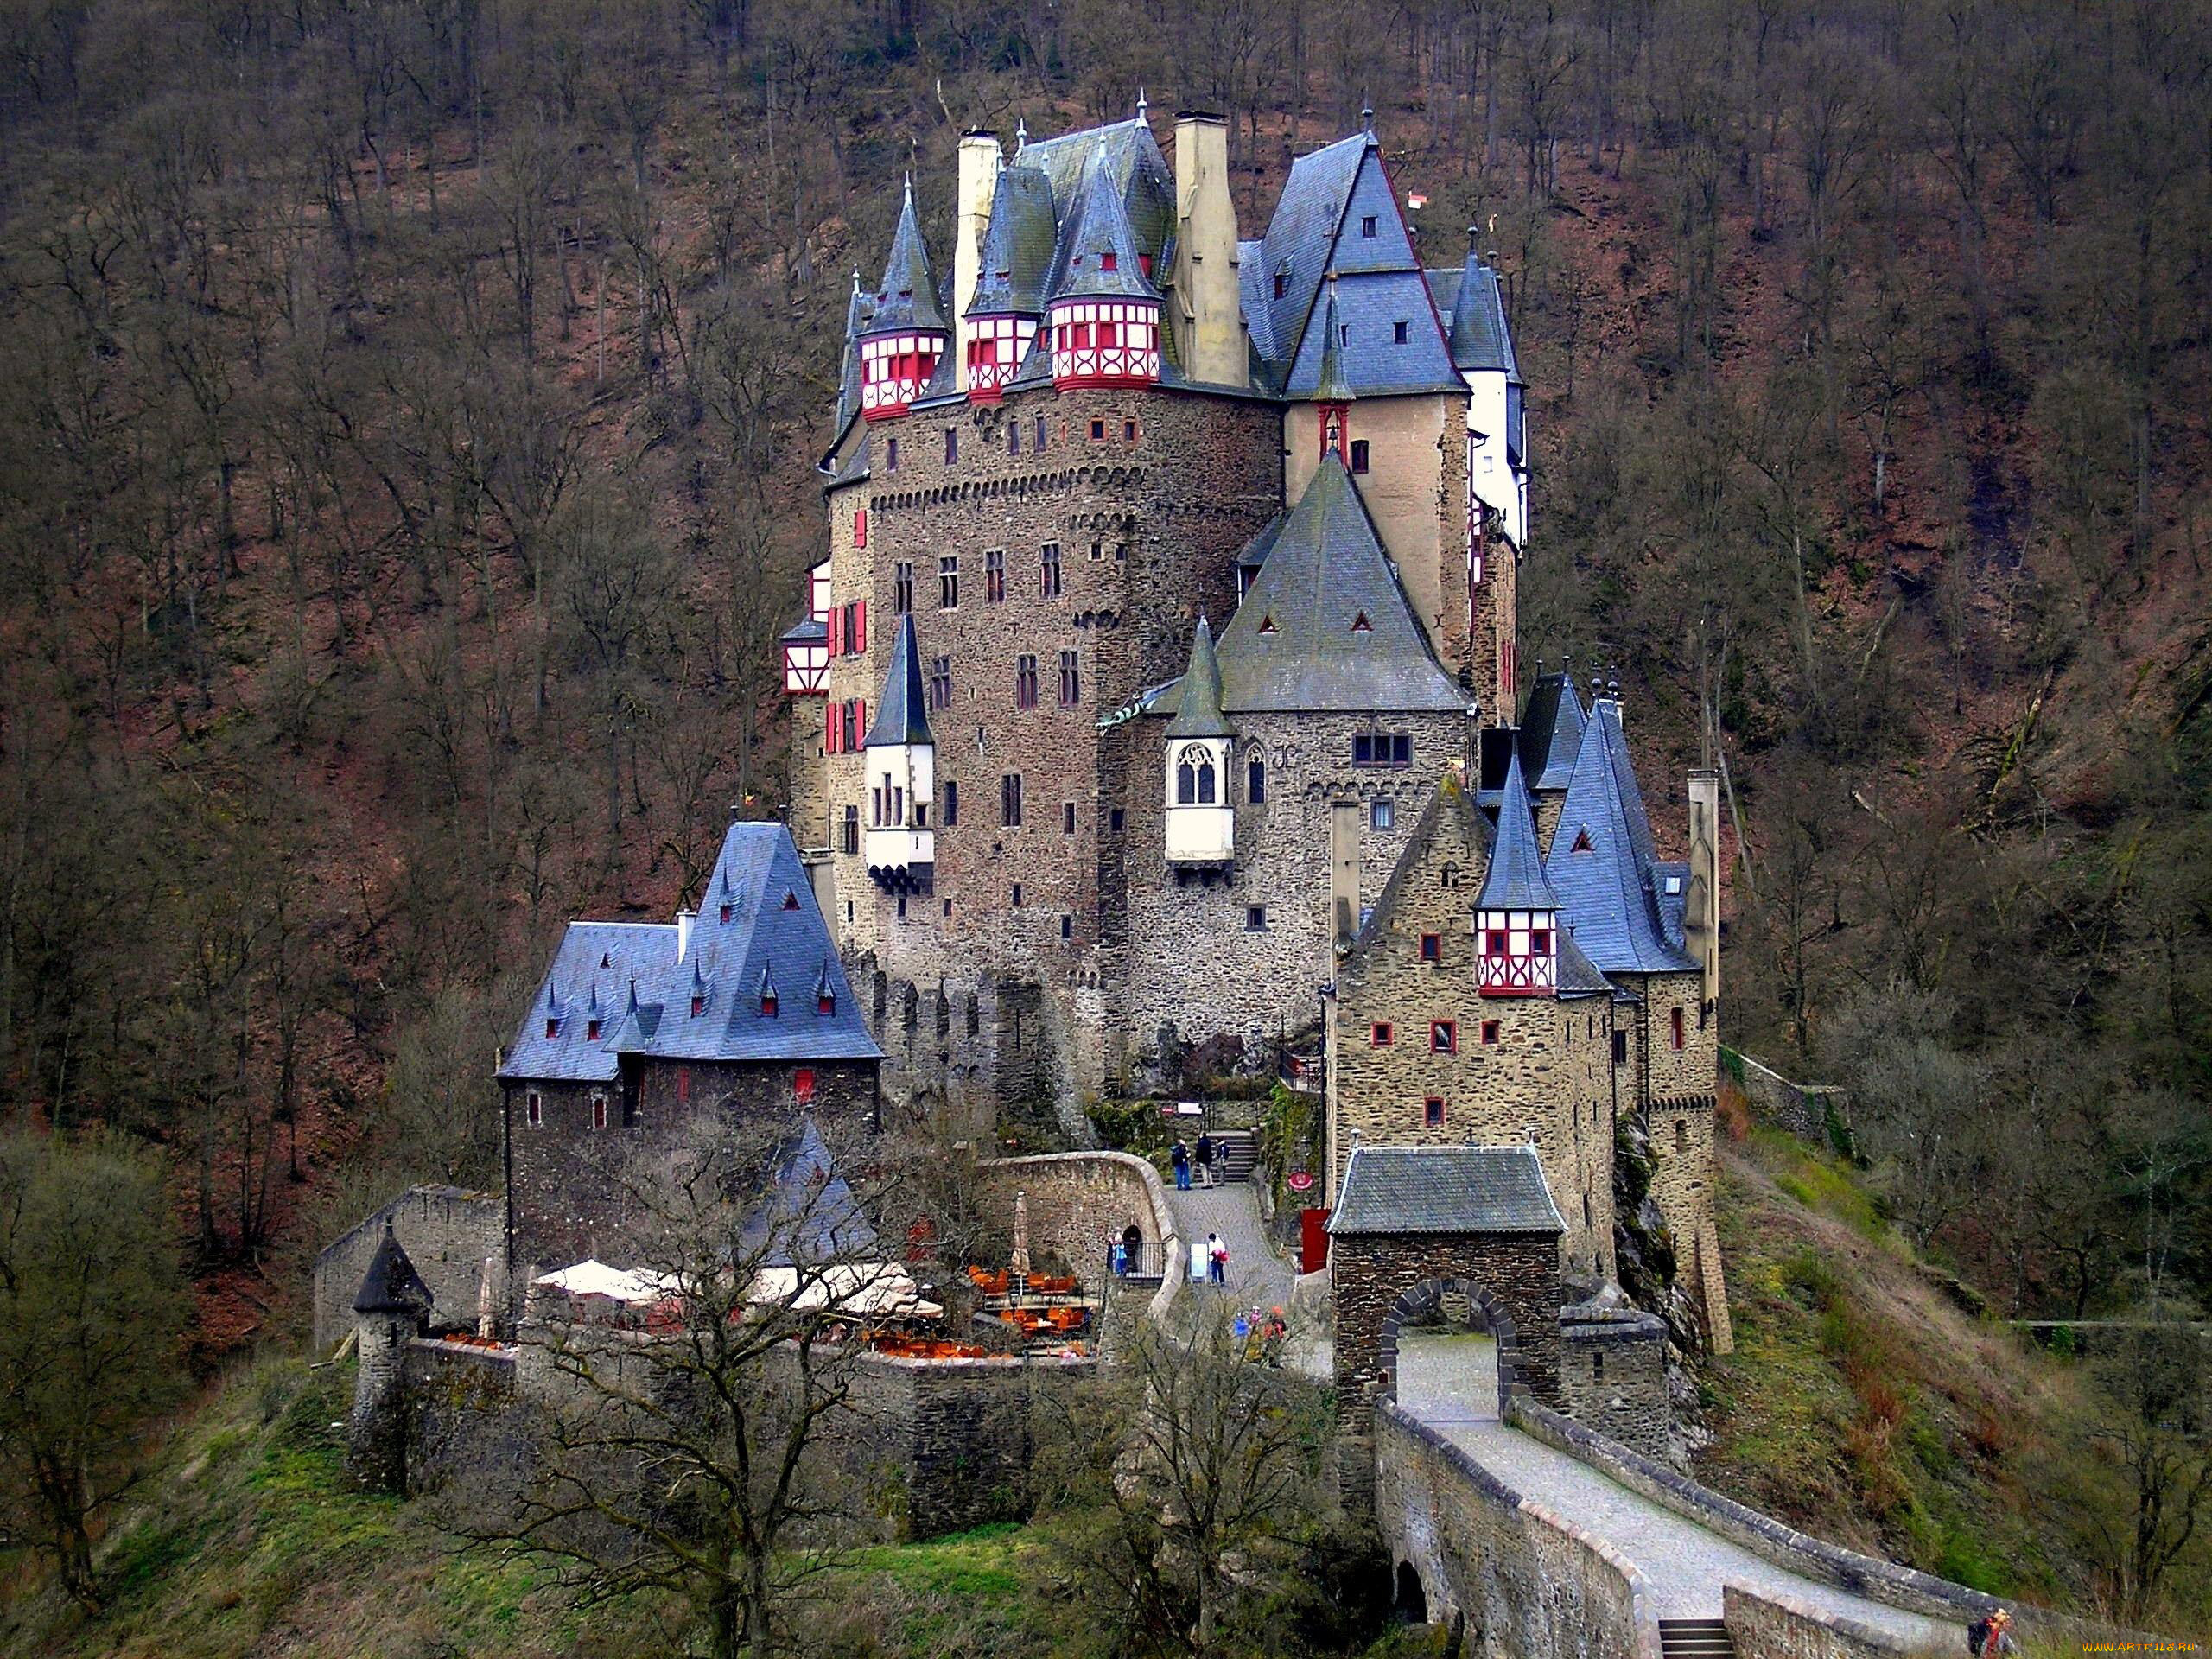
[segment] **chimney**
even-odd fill
[[[1688,772],[1689,830],[1688,881],[1684,917],[1684,938],[1687,949],[1702,967],[1700,1021],[1711,1019],[1716,1011],[1719,984],[1719,774],[1714,768],[1694,768]]]
[[[1169,278],[1168,323],[1184,373],[1196,382],[1243,387],[1248,381],[1248,355],[1241,312],[1237,226],[1228,180],[1227,125],[1221,114],[1185,111],[1176,116],[1174,158],[1179,226],[1175,256]]]
[[[1360,852],[1362,804],[1356,798],[1342,798],[1330,802],[1330,855],[1331,949],[1325,952],[1321,971],[1333,981],[1336,957],[1348,950],[1358,929],[1360,900]]]
[[[694,918],[691,912],[679,908],[675,916],[677,932],[677,963],[680,964],[686,960]]]
[[[972,130],[963,134],[957,149],[957,192],[952,296],[956,386],[963,391],[968,387],[968,322],[964,313],[975,295],[980,276],[981,245],[989,219],[1002,155],[995,133],[982,130]]]

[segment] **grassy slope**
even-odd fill
[[[1699,1474],[1716,1487],[1824,1535],[1999,1593],[2088,1610],[2095,1589],[2077,1551],[2090,1508],[2111,1513],[2122,1498],[2113,1474],[2082,1440],[2088,1382],[2076,1367],[2023,1345],[2002,1327],[1964,1313],[1920,1267],[1847,1168],[1774,1130],[1760,1129],[1726,1157],[1720,1225],[1738,1349],[1707,1370],[1702,1383],[1715,1441],[1699,1458]]]

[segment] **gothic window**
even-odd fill
[[[1178,805],[1195,804],[1195,767],[1187,754],[1179,760],[1176,772]]]
[[[951,701],[951,678],[949,656],[939,656],[931,659],[929,680],[929,706],[931,712],[942,711],[949,708]]]
[[[913,567],[912,562],[898,562],[894,567],[893,606],[895,613],[902,615],[911,613],[913,607]]]
[[[1263,804],[1266,798],[1266,770],[1263,758],[1255,750],[1247,760],[1247,796],[1249,804]]]
[[[1005,597],[1005,550],[993,549],[985,552],[986,603],[1001,603]]]
[[[1020,774],[1003,774],[1001,780],[1001,822],[1005,827],[1020,827],[1022,820],[1022,785]]]
[[[1370,447],[1368,439],[1358,439],[1351,442],[1351,471],[1357,474],[1366,474],[1370,468]]]
[[[1041,595],[1047,600],[1062,594],[1062,576],[1060,559],[1060,545],[1057,541],[1043,543],[1041,556]]]
[[[1025,653],[1017,658],[1017,706],[1025,709],[1036,708],[1039,699],[1038,665],[1036,655]]]
[[[938,562],[938,571],[940,585],[940,607],[945,609],[957,608],[958,601],[958,559],[957,555],[940,556]]]
[[[1078,653],[1073,650],[1064,650],[1059,654],[1059,705],[1064,708],[1077,707],[1080,701],[1080,676]],[[1057,577],[1057,566],[1053,572]]]

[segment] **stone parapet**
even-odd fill
[[[1885,1659],[1913,1651],[1894,1637],[1847,1617],[1798,1602],[1772,1591],[1758,1594],[1732,1584],[1723,1586],[1724,1619],[1738,1659]]]
[[[1134,1224],[1152,1258],[1174,1264],[1182,1248],[1170,1204],[1158,1173],[1149,1163],[1131,1154],[1103,1151],[1045,1154],[988,1161],[976,1165],[977,1198],[1010,1226],[1016,1193],[1027,1193],[1032,1257],[1054,1252],[1087,1284],[1097,1285],[1107,1273],[1111,1246]],[[1170,1271],[1148,1305],[1153,1318],[1166,1319],[1185,1275]]]
[[[313,1287],[313,1343],[317,1352],[327,1352],[356,1328],[353,1303],[387,1222],[434,1299],[432,1325],[474,1326],[477,1316],[483,1265],[487,1257],[494,1261],[494,1305],[504,1309],[506,1295],[505,1204],[497,1194],[446,1185],[426,1185],[411,1187],[375,1211],[324,1249],[315,1259]]]
[[[1769,1122],[1813,1144],[1825,1147],[1832,1142],[1834,1128],[1848,1125],[1849,1092],[1839,1085],[1796,1084],[1749,1055],[1723,1046],[1718,1050],[1720,1077],[1739,1087],[1752,1111],[1763,1121]]]

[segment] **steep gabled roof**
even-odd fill
[[[852,288],[849,301],[845,340],[841,354],[839,387],[836,427],[840,433],[859,412],[861,398],[860,336],[867,331],[873,308],[873,298],[861,291],[860,270],[855,265],[852,274]]]
[[[864,740],[864,747],[934,745],[929,725],[912,613],[901,616],[887,670],[882,697]]]
[[[863,331],[870,335],[914,328],[944,330],[947,327],[917,219],[911,177],[906,181],[901,210],[872,313]]]
[[[1230,735],[1233,730],[1222,710],[1222,682],[1210,626],[1202,613],[1196,628],[1189,665],[1181,682],[1179,703],[1165,734],[1170,740],[1185,738],[1215,738]]]
[[[1544,868],[1577,943],[1595,966],[1605,975],[1694,971],[1697,965],[1677,943],[1670,943],[1658,904],[1662,880],[1650,829],[1624,734],[1618,700],[1602,697],[1594,704]]]
[[[1389,931],[1409,886],[1438,864],[1439,851],[1456,855],[1450,861],[1463,858],[1469,874],[1487,853],[1491,839],[1490,826],[1462,778],[1448,772],[1438,785],[1408,833],[1402,853],[1355,938],[1352,955],[1342,972],[1346,978],[1357,978],[1363,959]],[[1471,931],[1472,921],[1471,904],[1465,912]]]
[[[1465,709],[1471,698],[1435,660],[1343,461],[1332,454],[1324,457],[1302,497],[1287,512],[1262,565],[1217,646],[1226,714],[1265,710],[1384,712]]]
[[[1328,1230],[1335,1236],[1447,1233],[1502,1233],[1556,1236],[1567,1230],[1551,1197],[1535,1150],[1528,1146],[1361,1147],[1353,1151]]]
[[[1248,308],[1261,313],[1253,327],[1255,339],[1264,332],[1266,355],[1279,359],[1294,357],[1306,332],[1353,187],[1373,139],[1365,133],[1351,136],[1295,159],[1265,233],[1255,246],[1247,245],[1240,268],[1247,288]],[[1281,295],[1274,292],[1277,276],[1284,278]]]
[[[1530,789],[1540,793],[1567,789],[1588,721],[1569,672],[1540,673],[1532,686],[1517,741],[1517,752],[1529,777]]]
[[[1487,910],[1557,910],[1560,901],[1544,874],[1529,797],[1516,751],[1510,760],[1500,804],[1497,833],[1478,907]]]
[[[776,1151],[758,1198],[747,1211],[741,1230],[741,1248],[755,1267],[787,1267],[855,1260],[876,1243],[877,1236],[857,1198],[840,1172],[811,1116]]]
[[[1014,166],[1037,168],[1047,176],[1054,199],[1064,215],[1076,200],[1086,175],[1095,168],[1102,169],[1119,194],[1139,247],[1164,268],[1175,224],[1173,176],[1147,123],[1140,117],[1024,143],[1014,158]]]
[[[989,216],[980,246],[977,286],[965,315],[970,317],[988,315],[1041,315],[1057,242],[1056,213],[1051,181],[1042,168],[1029,164],[1026,155],[999,173]]]
[[[1344,378],[1342,345],[1344,332],[1338,301],[1338,280],[1332,272],[1329,279],[1322,322],[1322,353],[1319,376],[1312,394],[1314,401],[1327,404],[1350,404],[1357,395]]]
[[[880,1058],[835,957],[833,944],[787,829],[778,823],[743,823],[731,824],[681,957],[677,925],[571,922],[499,1069],[503,1080],[613,1081],[625,1052],[667,1059],[790,1061]],[[835,1013],[823,1016],[811,1004],[765,1016],[753,991],[764,976],[804,985],[825,965],[836,987]],[[702,981],[709,989],[701,1014],[690,1014],[694,990]],[[566,1010],[547,1033],[548,999]],[[596,1039],[588,1033],[594,1007],[601,1027]]]
[[[1083,297],[1158,300],[1159,295],[1145,274],[1142,259],[1146,253],[1129,220],[1123,195],[1103,162],[1095,159],[1084,175],[1079,196],[1064,224],[1047,287],[1048,300]]]

